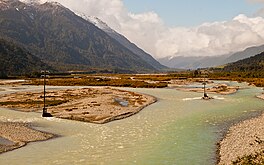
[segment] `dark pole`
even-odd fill
[[[205,76],[207,75],[204,75],[204,79],[203,83],[204,87],[203,86],[204,90],[204,94],[203,98],[206,99],[208,98],[208,95],[206,93],[206,87]]]
[[[45,103],[46,105],[46,72],[48,71],[44,70],[44,103],[42,104],[44,104],[42,117],[52,117],[52,115],[51,114],[47,112],[47,109]]]
[[[46,92],[45,89],[46,91],[45,85],[46,87],[46,70],[44,70],[44,102],[43,113],[44,115],[47,111],[45,105],[46,101],[45,94],[46,96]]]
[[[206,97],[206,92],[205,88],[206,84],[205,79],[205,75],[204,77],[204,97]]]

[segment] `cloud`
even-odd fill
[[[171,28],[170,31],[164,32],[163,36],[158,40],[156,47],[160,46],[159,50],[158,55],[162,55],[166,54],[170,56],[176,55],[191,56],[208,56],[225,54],[242,50],[248,47],[263,44],[264,42],[264,19],[260,17],[254,18],[249,18],[244,15],[239,15],[230,21],[209,23],[206,23],[197,27],[189,28]]]
[[[248,2],[259,3],[264,3],[264,0],[247,0]]]
[[[156,58],[160,58],[168,56],[177,56],[181,55],[186,56],[209,56],[225,54],[239,51],[251,46],[264,44],[264,20],[262,17],[250,18],[244,15],[239,15],[232,20],[221,22],[205,23],[199,26],[190,28],[178,27],[167,27],[157,13],[151,11],[143,13],[132,13],[128,11],[121,0],[78,0],[78,2],[75,0],[55,0],[74,11],[90,16],[96,16],[105,22],[116,31],[126,36],[131,41],[135,43],[140,47],[151,54]],[[253,2],[264,2],[264,0],[247,0]],[[39,0],[43,2],[44,0]]]

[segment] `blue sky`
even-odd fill
[[[244,14],[248,16],[252,16],[258,10],[263,6],[258,3],[253,3],[246,0],[123,0],[126,7],[130,12],[136,13],[140,13],[149,11],[153,11],[157,13],[168,26],[184,26],[186,27],[199,25],[205,22],[223,21],[227,21],[232,19],[236,16],[240,14]]]

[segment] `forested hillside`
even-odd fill
[[[232,63],[231,63],[224,67],[224,71],[237,72],[256,72],[263,73],[264,71],[264,52],[261,53],[255,56],[242,60]]]
[[[35,72],[39,72],[43,69],[45,68],[51,70],[51,67],[48,66],[44,63],[38,58],[31,54],[23,48],[18,46],[11,42],[6,40],[0,39],[0,78],[4,78],[8,76],[29,75],[33,74]]]
[[[211,68],[210,71],[210,78],[213,79],[228,80],[242,82],[247,82],[251,84],[253,84],[260,87],[264,87],[264,52],[263,52],[259,54],[233,63],[228,64],[223,68]]]
[[[15,0],[8,0],[3,2],[0,11],[0,36],[3,38],[14,41],[17,45],[22,45],[25,49],[39,58],[44,62],[50,65],[60,71],[88,71],[94,68],[128,72],[150,72],[157,71],[157,69],[137,55],[112,38],[103,31],[88,21],[78,16],[73,12],[58,3],[53,2],[49,2],[42,4],[28,4]]]

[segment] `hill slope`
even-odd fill
[[[118,33],[112,29],[105,23],[101,20],[99,18],[90,16],[85,18],[88,20],[96,26],[101,29],[105,32],[111,37],[127,48],[135,54],[136,54],[139,56],[146,62],[152,66],[156,69],[159,69],[157,70],[168,68],[163,65],[162,65],[152,57],[152,56],[141,49],[136,45],[135,44],[130,42],[126,37]]]
[[[264,52],[263,52],[259,54],[242,60],[236,61],[238,62],[231,63],[224,67],[224,71],[239,72],[259,72],[263,73],[264,71]]]
[[[21,45],[47,63],[59,70],[86,70],[92,68],[97,68],[115,70],[121,70],[139,72],[157,71],[154,67],[146,62],[140,57],[129,50],[91,23],[76,15],[68,9],[57,3],[31,4],[27,4],[14,0],[1,0],[0,21],[0,36],[14,41]]]
[[[0,77],[4,77],[12,75],[12,76],[25,75],[30,74],[34,72],[38,72],[42,69],[46,68],[47,69],[51,69],[38,58],[28,52],[24,49],[18,46],[13,43],[0,39]]]
[[[244,59],[254,56],[264,51],[264,45],[260,45],[262,46],[258,46],[250,47],[248,48],[243,51],[232,54],[231,56],[226,59],[225,60],[224,62],[225,64],[234,62]]]

